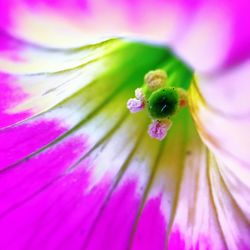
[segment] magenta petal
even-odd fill
[[[76,46],[107,37],[122,36],[134,36],[170,44],[176,52],[196,69],[202,71],[210,73],[222,70],[249,58],[249,43],[250,39],[248,15],[250,8],[248,0],[232,0],[210,1],[196,0],[189,2],[181,0],[162,1],[124,0],[80,1],[76,0],[66,1],[49,1],[45,0],[25,1],[10,0],[2,2],[0,8],[1,12],[0,27],[26,40],[41,44],[60,47]]]
[[[237,63],[238,63],[247,59],[249,59],[250,55],[250,48],[249,44],[250,40],[250,31],[248,28],[250,25],[250,21],[249,16],[250,6],[249,1],[245,0],[240,0],[242,1],[233,1],[229,4],[231,8],[232,22],[232,45],[229,50],[225,62],[225,66],[233,66]]]
[[[7,91],[0,93],[6,101],[1,104],[2,114],[15,115],[31,109],[31,114],[24,118],[12,120],[1,129],[0,211],[0,249],[77,249],[102,250],[104,246],[108,249],[119,250],[133,249],[160,250],[166,248],[224,250],[230,247],[234,250],[242,246],[248,247],[249,225],[247,219],[249,214],[247,178],[243,178],[249,171],[243,168],[241,173],[232,175],[232,170],[217,162],[217,155],[213,155],[202,142],[195,129],[193,122],[187,109],[183,109],[176,116],[166,139],[161,143],[149,137],[146,130],[148,119],[142,112],[136,118],[129,116],[126,107],[126,102],[133,91],[128,84],[136,78],[135,85],[140,85],[145,73],[162,63],[162,55],[150,50],[149,57],[134,63],[138,58],[142,58],[146,49],[140,50],[140,44],[131,51],[129,45],[125,46],[124,51],[118,46],[121,55],[116,57],[102,56],[107,60],[101,61],[99,44],[90,46],[90,53],[81,61],[87,50],[80,48],[76,50],[53,50],[36,47],[31,60],[23,64],[18,62],[7,69],[3,63],[1,68],[14,75],[16,80],[2,85]],[[38,63],[40,56],[35,57],[36,52],[40,55],[53,55],[54,63],[49,66]],[[58,68],[58,62],[66,60],[65,64]],[[127,66],[133,64],[133,71]],[[32,67],[27,73],[27,65]],[[111,54],[116,55],[116,49]],[[126,73],[121,74],[126,67]]]
[[[73,190],[75,187],[74,183],[78,184],[78,192],[81,192],[80,185],[84,179],[83,177],[80,183],[74,181],[83,174],[66,174],[65,171],[73,160],[81,151],[76,152],[75,147],[80,150],[80,145],[76,141],[66,143],[56,149],[42,155],[36,159],[23,163],[18,166],[14,166],[6,172],[1,174],[1,209],[0,228],[5,228],[5,231],[1,230],[2,238],[0,242],[1,248],[16,249],[25,245],[31,247],[33,243],[37,249],[42,249],[46,248],[46,244],[52,243],[48,241],[41,245],[35,242],[45,236],[49,230],[51,230],[57,221],[55,215],[60,212],[59,208],[62,207],[61,213],[66,210],[66,206],[60,207],[64,204],[70,204],[67,196],[67,192],[74,196],[78,195]],[[21,235],[17,232],[21,230],[25,230]],[[36,230],[36,237],[32,236]],[[63,189],[65,191],[61,197]],[[65,173],[68,178],[64,177]],[[15,240],[11,240],[14,236]],[[56,207],[53,206],[56,202]]]
[[[249,58],[250,52],[249,44],[250,38],[250,33],[248,28],[249,24],[248,14],[250,10],[250,6],[248,0],[217,1],[211,0],[213,1],[199,1],[203,3],[199,9],[194,13],[192,22],[179,40],[172,44],[173,47],[181,57],[193,66],[196,71],[208,73],[218,73]]]
[[[15,77],[6,74],[0,73],[0,88],[1,92],[0,107],[0,127],[4,127],[13,124],[26,118],[32,113],[27,110],[22,112],[9,112],[9,108],[10,109],[14,106],[22,102],[26,99],[28,95],[24,93],[22,89],[17,87],[17,86],[14,87],[12,83],[16,81]]]
[[[59,47],[74,47],[109,37],[132,36],[164,43],[174,42],[180,39],[187,30],[197,10],[203,5],[202,1],[196,0],[192,1],[192,5],[184,0],[173,0],[167,1],[161,0],[157,1],[151,0],[147,1],[139,0],[121,0],[117,1],[111,0],[105,0],[81,1],[77,0],[61,1],[57,1],[37,0],[33,1],[23,0],[10,0],[0,6],[5,18],[0,19],[0,27],[5,30],[25,40],[34,42],[38,44]]]
[[[209,157],[209,161],[217,166],[210,169],[208,173],[211,183],[211,190],[213,195],[214,203],[217,208],[218,219],[228,248],[235,249],[249,249],[249,242],[250,228],[249,224],[250,216],[249,210],[250,206],[249,194],[250,190],[249,180],[250,174],[250,163],[249,159],[250,151],[250,140],[248,136],[250,124],[250,118],[249,113],[250,107],[248,99],[249,87],[249,63],[245,62],[229,71],[223,72],[221,75],[209,78],[201,77],[198,82],[191,87],[190,94],[190,104],[192,108],[192,113],[197,125],[199,132],[209,148],[214,153],[214,157]]]
[[[134,241],[132,249],[134,250],[138,250],[142,249],[147,250],[151,250],[156,249],[163,250],[166,242],[166,224],[165,219],[161,211],[161,197],[157,197],[148,201],[140,218],[135,235]]]
[[[16,249],[21,246],[39,249],[51,249],[62,246],[66,249],[80,249],[85,245],[89,249],[100,249],[104,245],[109,246],[109,249],[126,249],[134,224],[136,214],[139,204],[139,200],[135,195],[135,183],[125,185],[116,191],[111,199],[107,201],[107,192],[110,188],[110,184],[100,183],[92,190],[88,191],[89,181],[89,174],[85,171],[92,163],[88,161],[84,162],[75,169],[69,171],[69,167],[81,156],[85,154],[87,148],[84,139],[74,137],[64,142],[56,145],[17,165],[13,165],[1,172],[1,184],[0,227],[2,236],[0,243],[0,248]],[[12,128],[9,133],[5,133],[7,144],[1,145],[12,150],[14,139],[17,145],[29,135],[32,139],[26,140],[30,143],[34,140],[33,145],[29,145],[29,149],[34,151],[44,143],[50,140],[51,134],[58,134],[58,128],[50,122],[45,122],[38,124],[34,123],[27,126],[20,125],[18,129]],[[151,216],[152,212],[159,222],[153,226],[161,225],[162,234],[155,233],[155,243],[163,248],[165,227],[164,220],[159,211],[160,198],[148,202],[139,223],[143,225],[155,221]],[[17,148],[17,154],[10,150],[9,154],[18,158],[10,160],[15,162],[19,157],[30,152],[24,149],[20,153]],[[109,235],[117,234],[116,240],[102,233],[109,227]],[[151,224],[147,227],[139,229],[139,235],[147,233]],[[25,231],[21,234],[17,234],[20,230]],[[37,131],[37,136],[31,131]],[[103,206],[108,201],[107,205]]]
[[[66,129],[61,126],[55,121],[45,121],[37,119],[33,119],[36,121],[29,122],[15,127],[15,126],[2,131],[0,131],[0,146],[1,150],[0,155],[0,170],[2,170],[8,166],[14,164],[25,157],[26,157],[52,142],[59,136],[66,132]]]

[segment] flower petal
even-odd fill
[[[174,35],[178,26],[186,26],[186,18],[192,14],[187,11],[191,8],[182,0],[165,2],[167,1],[132,1],[122,0],[116,1],[110,0],[78,1],[80,0],[60,1],[37,0],[33,1],[23,0],[11,0],[1,5],[2,17],[0,21],[1,26],[6,30],[24,39],[41,44],[45,44],[58,47],[63,46],[77,46],[112,36],[119,36],[135,34],[144,36],[145,38],[168,39]],[[164,29],[161,28],[163,23],[167,24]]]
[[[0,74],[2,94],[0,106],[1,116],[0,123],[1,127],[7,126],[42,113],[51,108],[57,105],[65,99],[84,88],[87,88],[97,75],[101,76],[102,72],[108,72],[107,67],[111,71],[116,70],[120,65],[117,60],[121,57],[121,53],[126,53],[126,42],[121,42],[114,40],[103,43],[68,51],[61,50],[57,51],[51,51],[41,48],[34,48],[25,43],[25,50],[17,50],[17,55],[24,53],[26,59],[19,61],[6,59],[4,56],[0,62],[0,66],[2,70]],[[48,54],[51,55],[51,63],[46,63]],[[111,85],[110,90],[114,89],[117,86]],[[101,83],[97,81],[96,89]],[[111,52],[114,50],[118,51],[115,53]],[[106,56],[113,53],[113,56]],[[80,101],[75,105],[80,105]],[[92,105],[90,100],[89,105]],[[72,86],[72,80],[74,83]]]
[[[161,67],[168,70],[170,83],[187,89],[193,73],[182,64],[177,66],[178,72],[173,68],[176,63],[167,49],[123,41],[125,46],[119,46],[109,55],[105,56],[104,70],[100,72],[98,67],[88,72],[88,64],[80,64],[74,69],[65,67],[63,71],[45,74],[25,74],[29,67],[16,74],[14,66],[7,69],[6,77],[17,77],[21,87],[20,94],[24,88],[29,94],[28,106],[32,113],[27,118],[11,122],[0,131],[0,181],[1,185],[0,224],[1,233],[0,248],[7,249],[27,248],[34,249],[101,249],[105,247],[116,250],[130,249],[161,250],[167,246],[171,249],[227,249],[229,244],[235,249],[239,246],[248,246],[247,237],[248,227],[245,219],[241,217],[242,212],[235,206],[233,194],[228,191],[221,179],[225,177],[214,157],[203,144],[195,130],[194,125],[188,110],[184,109],[176,115],[166,140],[161,143],[150,138],[147,133],[148,119],[144,113],[135,116],[129,115],[126,106],[126,101],[140,85],[145,73],[154,68]],[[46,99],[42,94],[49,84],[54,87],[73,71],[80,73],[79,80],[72,78],[65,89],[55,90],[57,94],[52,99]],[[229,228],[234,228],[236,235],[228,240],[232,231],[225,231],[225,217],[230,213],[232,220]],[[228,183],[233,186],[238,179],[233,179],[232,175],[228,175]],[[15,85],[16,81],[10,81],[12,95],[16,90]],[[91,76],[85,84],[86,75],[81,74],[84,69]],[[9,104],[11,108],[20,105],[27,106],[14,101]],[[31,92],[30,81],[37,87],[35,92]],[[242,241],[238,233],[242,229]],[[224,200],[226,205],[221,205],[220,200]],[[43,88],[45,81],[50,83]],[[246,199],[241,198],[242,206]],[[43,54],[43,48],[37,49]],[[27,65],[33,65],[32,61]]]
[[[250,33],[248,28],[249,24],[248,14],[250,10],[249,2],[246,0],[234,1],[225,1],[203,1],[204,4],[194,14],[192,22],[189,26],[183,37],[174,43],[173,46],[181,57],[192,65],[196,71],[208,73],[218,73],[223,70],[249,58],[250,48],[249,49]]]
[[[247,0],[231,0],[211,1],[195,0],[190,3],[182,0],[159,1],[127,0],[121,0],[117,1],[109,0],[80,1],[76,0],[66,1],[50,1],[44,0],[26,1],[11,0],[0,4],[1,14],[0,27],[21,38],[40,44],[44,44],[56,47],[72,47],[95,42],[108,37],[121,36],[133,36],[167,43],[184,59],[197,70],[211,73],[221,70],[249,58],[249,43],[250,39],[248,14],[250,6]]]
[[[88,237],[103,204],[112,190],[110,177],[105,177],[113,166],[112,179],[118,174],[119,169],[128,156],[137,138],[137,131],[140,127],[140,123],[134,126],[132,116],[128,120],[125,104],[127,99],[132,92],[127,83],[131,81],[139,85],[142,77],[154,65],[158,65],[166,56],[163,49],[154,49],[147,45],[139,46],[135,44],[130,46],[117,57],[122,59],[119,63],[112,55],[110,59],[110,72],[97,79],[92,80],[84,90],[69,92],[70,97],[50,107],[48,112],[42,112],[16,124],[16,120],[0,131],[1,142],[0,167],[1,188],[0,223],[1,235],[0,248],[16,249],[20,247],[51,249],[62,246],[67,249],[73,248],[80,249]],[[130,145],[117,147],[117,143],[126,131],[128,126],[133,128],[129,137],[122,137],[127,140],[131,139]],[[121,73],[125,66],[129,65],[139,56],[145,55],[146,50],[147,54],[142,62],[133,63],[133,70]],[[129,185],[128,204],[133,198],[133,186]],[[31,75],[23,80],[23,86],[28,85],[29,81],[35,75]],[[77,82],[72,79],[67,89],[72,89]],[[36,101],[29,101],[31,108],[36,109]],[[37,83],[39,96],[43,93],[43,89]],[[123,234],[119,245],[126,240],[126,234]],[[84,86],[84,77],[81,75],[82,89]],[[39,103],[46,104],[46,100],[42,98]],[[63,225],[58,228],[57,224],[62,222],[64,217]],[[45,80],[49,80],[54,75],[48,75]],[[112,67],[112,61],[118,68]],[[24,230],[22,235],[17,232]],[[127,192],[127,187],[121,188]],[[80,67],[75,71],[82,71]],[[130,211],[124,208],[125,213]],[[1,90],[1,95],[6,93]],[[40,243],[45,239],[45,244]],[[13,87],[15,82],[11,81]],[[91,73],[96,77],[96,73]]]
[[[250,219],[249,209],[250,207],[249,193],[250,189],[249,181],[250,167],[249,157],[250,151],[250,141],[248,137],[250,122],[249,112],[250,108],[247,95],[249,87],[248,85],[249,73],[249,61],[238,67],[215,78],[200,78],[198,83],[199,91],[195,83],[192,87],[190,93],[190,101],[193,112],[192,112],[200,133],[210,149],[213,151],[217,168],[210,170],[212,190],[216,195],[214,201],[218,208],[217,213],[225,239],[230,249],[249,249]]]

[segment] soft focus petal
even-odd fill
[[[195,8],[196,2],[192,7],[183,0],[173,1],[151,1],[103,0],[94,0],[92,1],[82,0],[59,1],[55,0],[51,1],[43,0],[11,0],[7,2],[1,2],[1,16],[0,23],[3,29],[24,39],[41,44],[45,44],[58,47],[65,46],[76,46],[112,36],[134,35],[156,40],[170,40],[179,32],[181,27],[186,27],[186,22],[191,15],[189,10]],[[164,29],[161,28],[164,24]]]
[[[250,221],[250,201],[249,197],[250,187],[249,183],[250,173],[250,160],[249,162],[250,148],[249,132],[250,122],[250,107],[248,99],[250,77],[249,72],[250,66],[248,61],[229,72],[223,74],[215,78],[199,78],[197,85],[193,85],[190,92],[190,101],[193,111],[193,115],[201,135],[211,150],[214,152],[217,168],[210,171],[212,191],[215,195],[214,203],[218,208],[217,212],[223,233],[229,249],[249,249]]]
[[[111,71],[120,66],[117,60],[121,55],[126,47],[126,43],[122,43],[115,40],[111,40],[98,45],[88,46],[74,50],[51,50],[38,48],[24,44],[22,48],[17,48],[14,55],[22,57],[22,61],[3,56],[0,60],[0,66],[2,70],[1,77],[1,85],[2,93],[0,104],[1,119],[0,126],[3,127],[39,114],[55,106],[81,89],[85,88],[89,83],[93,81],[97,74],[100,75],[108,69]],[[117,52],[113,54],[112,59],[107,60],[107,56],[116,48]],[[89,101],[86,105],[90,106],[94,99]],[[115,87],[111,86],[110,91]],[[5,51],[8,55],[9,50]],[[81,102],[76,103],[78,106]],[[99,82],[96,86],[100,86]]]
[[[249,142],[247,138],[249,107],[247,101],[249,70],[247,63],[231,72],[215,78],[201,80],[201,92],[207,103],[205,107],[194,86],[192,92],[191,106],[195,111],[194,117],[209,148],[203,145],[186,110],[178,115],[165,142],[152,141],[146,133],[147,121],[144,113],[137,117],[127,116],[126,101],[140,85],[144,74],[153,68],[164,67],[172,73],[173,67],[170,63],[164,66],[169,59],[164,49],[125,44],[113,39],[96,45],[95,41],[107,37],[130,35],[167,43],[191,65],[197,70],[216,73],[249,57],[249,36],[248,21],[249,5],[247,1],[180,1],[79,1],[31,1],[13,0],[0,2],[1,45],[0,50],[1,85],[0,114],[1,122],[0,141],[1,184],[0,227],[1,233],[0,248],[7,249],[62,249],[115,249],[163,249],[167,246],[171,249],[249,249]],[[75,47],[89,42],[93,45],[68,50],[63,47]],[[177,84],[186,85],[178,75],[172,77]]]
[[[131,227],[134,222],[133,212],[129,220],[127,216],[120,216],[119,212],[125,215],[138,206],[138,200],[135,195],[135,181],[131,180],[127,184],[118,186],[122,173],[122,167],[134,146],[141,123],[134,124],[133,117],[127,117],[126,100],[132,92],[127,83],[140,85],[140,80],[152,65],[158,65],[165,57],[164,50],[145,46],[141,47],[135,44],[122,52],[118,50],[117,59],[123,59],[118,63],[112,55],[108,63],[110,72],[106,71],[106,77],[92,73],[96,78],[92,80],[85,86],[83,76],[81,77],[83,90],[69,92],[69,97],[49,108],[49,112],[37,114],[31,118],[15,125],[16,121],[0,131],[0,142],[1,184],[0,227],[1,233],[0,248],[7,249],[17,249],[21,248],[36,249],[53,249],[57,248],[72,249],[82,249],[84,245],[103,244],[110,245],[110,249],[122,249],[131,233]],[[99,230],[97,220],[101,215],[105,227],[117,210],[117,222],[113,226],[115,231],[122,224],[121,218],[129,222],[115,243],[112,238],[100,240],[100,235],[97,231],[91,241],[91,234],[94,229]],[[9,83],[12,87],[6,100],[11,100],[9,104],[10,108],[19,104],[19,100],[13,101],[8,97],[16,96],[15,91],[22,93],[22,89],[16,87],[15,81],[6,82],[5,77],[1,76],[2,83],[1,90],[5,90]],[[77,84],[74,78],[69,80],[70,84],[67,89],[72,90]],[[146,53],[143,62],[134,63],[135,58]],[[133,70],[121,73],[125,66],[130,65],[133,61]],[[104,217],[102,212],[106,203],[111,206]],[[43,85],[36,84],[37,90],[42,97]],[[29,101],[32,110],[36,110],[37,102]],[[23,81],[22,88],[29,84],[29,77]],[[130,135],[124,136],[127,132],[127,127],[133,128]],[[42,98],[38,104],[44,105],[48,102]],[[120,210],[120,201],[121,197],[125,207]],[[119,68],[113,68],[111,62],[115,63]],[[6,91],[1,91],[1,97],[4,97]],[[82,68],[80,67],[75,69],[80,73]],[[104,227],[99,222],[102,233]],[[121,142],[121,138],[125,139],[125,144]],[[54,76],[48,75],[46,80]],[[134,77],[135,71],[138,79]],[[145,117],[138,120],[144,121]],[[114,231],[108,235],[112,236]],[[21,74],[17,77],[25,76]]]
[[[249,14],[250,8],[249,0],[232,0],[228,1],[220,0],[219,1],[213,0],[211,1],[199,1],[204,3],[194,15],[192,22],[188,27],[188,29],[181,38],[173,44],[173,46],[180,56],[192,65],[193,65],[194,69],[200,72],[218,73],[223,70],[249,58],[250,54],[250,31],[248,28],[250,24]]]
[[[161,143],[148,137],[147,130],[149,121],[144,112],[135,116],[129,115],[126,105],[126,101],[142,83],[144,74],[153,68],[161,67],[169,71],[169,83],[179,87],[188,88],[191,77],[191,71],[181,64],[174,68],[178,60],[172,58],[168,50],[158,47],[122,41],[117,47],[111,42],[103,52],[101,43],[96,45],[93,54],[86,54],[86,63],[79,63],[73,70],[67,63],[61,64],[64,70],[44,73],[49,68],[40,63],[31,74],[34,58],[30,57],[26,64],[7,59],[14,66],[8,68],[3,64],[2,82],[1,89],[9,87],[9,92],[0,92],[5,99],[11,101],[1,115],[12,116],[29,110],[27,117],[4,124],[0,132],[0,175],[1,183],[0,227],[1,233],[0,248],[7,249],[75,249],[102,250],[104,245],[107,249],[120,250],[127,249],[142,250],[181,249],[227,249],[248,246],[247,236],[249,232],[247,221],[243,215],[247,214],[236,201],[225,185],[219,163],[203,144],[195,130],[193,122],[187,109],[183,109],[175,118],[166,140]],[[238,190],[232,170],[228,176],[228,185],[233,185]],[[71,61],[73,50],[64,50],[65,62]],[[90,63],[88,59],[101,50],[103,56]],[[230,227],[224,229],[226,218],[230,214]],[[78,78],[66,76],[73,72],[79,74]],[[52,98],[45,98],[51,91],[56,93]],[[44,48],[36,48],[37,53],[44,53]],[[110,54],[103,53],[109,48],[114,48]],[[240,195],[242,206],[247,201]],[[82,53],[86,48],[79,48],[78,52]],[[101,63],[103,71],[95,65]],[[67,88],[61,88],[66,80]],[[235,236],[229,238],[233,231]],[[89,66],[94,68],[88,72]]]
[[[83,0],[60,1],[34,0],[11,0],[1,2],[0,8],[1,12],[0,25],[3,29],[23,39],[52,46],[61,47],[77,46],[114,36],[134,36],[166,43],[171,46],[178,54],[197,70],[207,72],[217,71],[233,65],[249,57],[250,49],[249,15],[250,7],[248,0],[214,0],[210,1],[200,0],[187,1],[181,0],[156,1],[130,0],[95,0],[91,1]]]
[[[17,74],[53,73],[62,71],[68,69],[73,69],[82,65],[86,64],[86,65],[98,60],[102,60],[104,56],[125,45],[114,39],[105,41],[102,43],[84,46],[79,48],[67,50],[61,49],[52,49],[31,44],[21,40],[2,32],[0,35],[0,40],[1,44],[0,49],[0,61],[1,71]]]

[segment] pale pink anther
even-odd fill
[[[127,107],[130,111],[131,113],[135,113],[140,111],[144,109],[145,106],[143,101],[139,100],[135,98],[130,98],[132,99],[129,99],[127,103]]]
[[[137,88],[135,91],[135,97],[139,100],[144,101],[145,100],[142,88]]]
[[[151,137],[161,141],[162,140],[166,137],[167,133],[170,128],[172,124],[171,120],[163,120],[165,121],[154,120],[149,126],[148,133]]]

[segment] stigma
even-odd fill
[[[161,69],[156,69],[158,70],[151,71],[146,74],[144,78],[144,83],[141,88],[137,88],[135,91],[135,97],[128,100],[127,104],[127,108],[133,113],[139,112],[143,110],[147,111],[147,114],[151,120],[151,123],[148,128],[148,132],[149,136],[160,141],[164,139],[172,125],[171,118],[182,108],[187,106],[187,91],[181,88],[176,88],[169,85],[167,75],[165,71]]]

